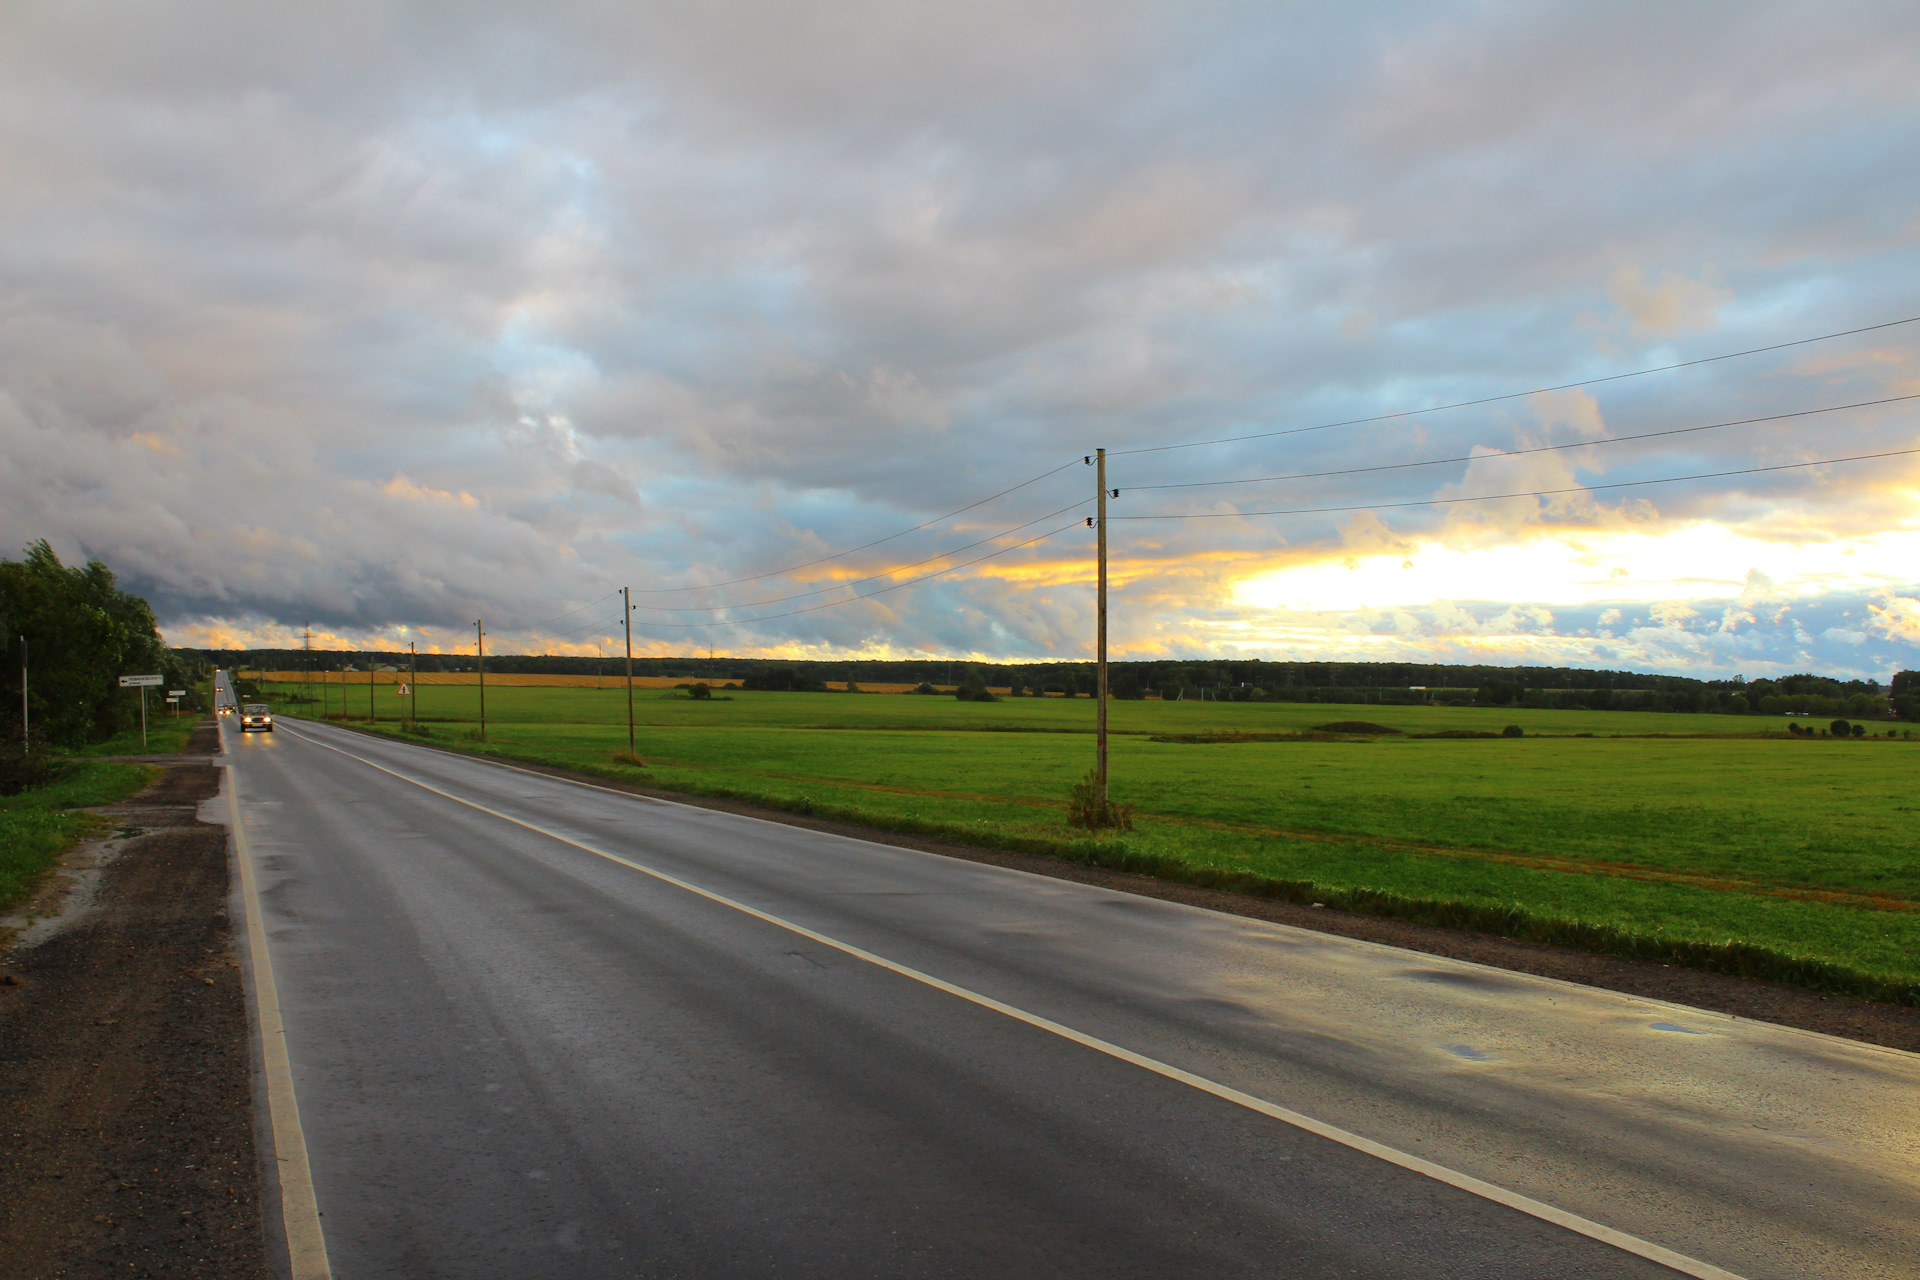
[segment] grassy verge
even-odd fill
[[[720,706],[644,695],[637,708],[644,770],[614,763],[626,745],[625,700],[591,691],[516,689],[489,698],[489,744],[471,742],[471,710],[439,688],[428,740],[442,746],[970,844],[1053,856],[1200,885],[1920,1005],[1920,861],[1912,856],[1911,779],[1920,743],[1903,737],[1840,741],[1786,736],[1782,721],[1741,717],[1272,705],[1122,704],[1112,750],[1116,798],[1139,805],[1136,830],[1103,840],[1065,828],[1066,790],[1089,766],[1091,704],[1032,700],[985,705],[930,698],[747,694]],[[1313,731],[1320,725],[1364,717],[1402,731],[1369,741]],[[1494,731],[1519,723],[1523,738],[1422,736],[1451,731]]]
[[[174,716],[163,713],[150,717],[144,747],[140,728],[136,726],[103,742],[79,748],[74,754],[84,757],[148,754],[175,754],[183,751],[196,725],[206,718],[202,713],[191,713]]]
[[[85,807],[112,803],[143,788],[158,772],[150,766],[95,761],[79,764],[55,783],[0,799],[0,910],[8,909],[28,895],[44,873],[85,832],[99,823],[99,819],[82,811]]]

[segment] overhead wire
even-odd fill
[[[933,526],[1044,480],[1076,464],[1071,461],[1004,490],[923,523],[887,536],[812,560],[747,577],[700,585],[670,588],[636,589],[634,594],[659,595],[709,590],[764,580],[833,561]]]
[[[1304,434],[1504,402],[1535,395],[1592,386],[1752,356],[1917,323],[1920,315],[1835,332],[1609,375],[1381,415],[1215,439],[1110,451],[1108,457],[1125,457]],[[1452,505],[1619,489],[1778,472],[1916,454],[1919,448],[1779,465],[1631,481],[1465,497],[1246,512],[1214,512],[1108,516],[1126,521],[1242,518]],[[824,556],[755,575],[693,586],[635,590],[636,595],[679,594],[763,581],[837,560],[934,526],[1056,475],[1077,464],[1070,461],[977,501],[904,530]],[[693,629],[754,624],[841,607],[921,583],[1035,544],[1079,525],[1078,520],[1022,542],[872,591],[780,613],[744,619],[727,618],[698,622],[644,622],[649,629]],[[979,547],[1086,504],[1085,500],[936,556],[801,593],[746,604],[694,607],[637,605],[654,611],[725,613],[812,597],[878,580]],[[1604,439],[1481,454],[1477,457],[1508,457],[1688,434],[1912,400],[1919,394]],[[1476,454],[1461,457],[1265,477],[1183,483],[1129,486],[1140,491],[1272,482],[1391,471],[1475,460]],[[607,618],[565,634],[580,635],[621,621]],[[584,611],[608,595],[550,621]]]
[[[746,619],[721,619],[690,623],[666,623],[649,621],[644,624],[651,629],[686,629],[753,624],[835,608],[866,600],[942,576],[973,565],[1034,545],[1069,529],[1082,527],[1081,522],[1077,520],[1021,542],[924,575],[843,600],[827,602],[781,613]]]
[[[973,542],[911,563],[899,565],[864,577],[836,582],[813,590],[767,600],[730,605],[690,607],[655,605],[637,605],[633,607],[680,613],[695,612],[722,612],[734,609],[756,608],[819,595],[844,587],[850,587],[884,578],[950,557],[1021,531],[1033,525],[1088,505],[1095,499],[1088,498],[1020,524],[984,537]]]
[[[1529,497],[1541,497],[1638,487],[1786,471],[1869,460],[1920,454],[1920,447],[1785,464],[1659,478],[1455,498],[1438,498],[1421,500],[1242,512],[1210,512],[1109,516],[1110,520],[1140,521],[1244,518],[1262,516],[1317,514],[1463,504]]]
[[[600,618],[583,626],[564,632],[556,633],[549,638],[563,642],[572,642],[581,637],[591,635],[603,628],[616,629],[623,625],[621,615],[616,614]]]
[[[895,574],[937,562],[998,540],[1028,528],[1033,525],[1088,505],[1093,499],[1083,499],[1077,502],[1022,523],[993,533],[975,541],[917,561],[894,566],[871,575],[829,584],[813,590],[767,600],[719,606],[700,606],[634,605],[633,608],[678,613],[699,612],[714,613],[763,607],[824,594],[837,589],[857,587],[862,584],[890,577]],[[563,632],[555,633],[551,638],[565,642],[582,635],[588,635],[603,626],[618,627],[622,625],[620,615],[615,614]],[[617,591],[570,612],[577,613],[619,593]],[[646,625],[658,626],[671,624],[650,622]],[[857,598],[863,598],[880,593],[874,592]],[[1026,542],[1008,550],[1031,544]],[[980,562],[977,558],[966,564]],[[926,580],[924,576],[913,581]]]
[[[1473,407],[1524,398],[1529,396],[1596,385],[1719,362],[1902,326],[1920,322],[1920,315],[1846,330],[1696,359],[1553,385],[1392,413],[1286,429],[1213,439],[1109,451],[1108,458],[1163,452],[1311,433],[1358,425],[1397,420],[1455,409]]]
[[[539,629],[589,609],[619,594],[619,588],[576,608],[532,624],[528,624],[518,630],[531,631]]]
[[[1412,469],[1493,458],[1507,458],[1582,448],[1592,448],[1800,418],[1920,399],[1920,393],[1687,427],[1667,429],[1599,439],[1538,446],[1408,462],[1270,476],[1127,486],[1128,492],[1216,487],[1335,477]]]

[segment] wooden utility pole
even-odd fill
[[[1098,795],[1103,813],[1108,800],[1108,709],[1109,687],[1108,656],[1108,553],[1106,464],[1105,449],[1096,450],[1097,497],[1097,654],[1096,768]]]
[[[480,741],[484,743],[486,738],[485,688],[484,679],[484,635],[483,620],[476,620],[476,648],[479,691]]]
[[[23,755],[31,753],[28,669],[28,638],[21,634],[20,638],[22,663],[21,672],[21,703],[23,746]]]
[[[409,720],[414,729],[418,728],[417,713],[417,660],[416,643],[410,641],[409,693],[410,703]]]
[[[630,588],[622,587],[623,605],[623,621],[625,628],[626,662],[626,678],[629,727],[629,755],[636,754],[636,740],[634,722],[634,702],[631,642],[631,619]]]
[[[369,718],[370,724],[377,721],[377,710],[375,700],[375,679],[374,675],[376,662],[373,652],[369,650]]]

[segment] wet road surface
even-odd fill
[[[1742,1277],[1920,1275],[1920,1057],[978,864],[615,793],[308,723],[283,721],[272,735],[223,730],[264,913],[328,1253],[336,1276],[1342,1276],[1669,1276],[1668,1267],[1232,1101],[1234,1091],[1569,1213]]]

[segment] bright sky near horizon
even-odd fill
[[[0,34],[0,555],[45,536],[64,558],[100,557],[154,604],[173,643],[317,645],[467,651],[480,616],[497,651],[592,652],[619,644],[617,587],[635,588],[637,652],[1080,659],[1092,648],[1091,448],[1110,449],[1113,504],[1114,524],[1114,655],[1509,661],[1753,676],[1799,670],[1878,677],[1920,663],[1920,454],[1920,347],[1920,322],[1665,372],[1298,434],[1269,434],[1546,388],[1920,316],[1920,11],[1908,2],[1692,5],[895,3],[73,3],[8,5]],[[1896,456],[1653,486],[1606,486],[1867,454]],[[1638,440],[1627,437],[1828,408],[1834,411]]]

